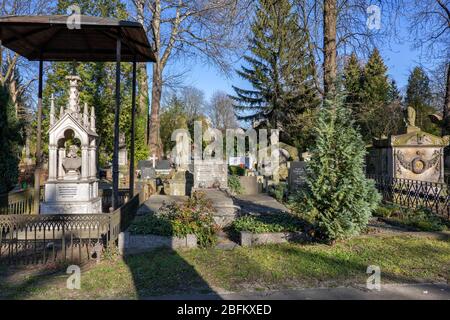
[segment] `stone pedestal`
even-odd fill
[[[98,194],[98,181],[94,179],[89,181],[50,181],[45,184],[45,201],[40,206],[40,214],[85,214],[102,213],[102,205],[101,198]]]

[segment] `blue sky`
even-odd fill
[[[397,85],[402,92],[406,86],[408,77],[411,70],[416,66],[422,62],[419,56],[419,52],[411,48],[411,43],[406,40],[408,35],[406,23],[400,22],[405,26],[399,29],[399,36],[396,41],[392,41],[383,45],[378,47],[387,66],[389,76],[397,82]],[[234,71],[231,80],[212,67],[199,63],[195,63],[186,74],[184,84],[194,86],[204,91],[206,100],[217,90],[221,90],[229,93],[233,93],[232,86],[245,87],[249,85],[237,76]],[[235,70],[240,68],[241,62],[234,64]],[[174,67],[177,68],[176,64]]]

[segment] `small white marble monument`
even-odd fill
[[[81,214],[102,213],[101,199],[98,194],[98,186],[96,156],[97,147],[96,143],[98,135],[95,130],[95,114],[93,106],[89,115],[87,103],[85,104],[82,112],[79,103],[78,85],[81,80],[78,76],[68,76],[69,84],[69,96],[68,103],[65,109],[61,107],[59,117],[56,116],[53,96],[51,99],[49,139],[49,161],[48,165],[49,171],[48,179],[45,185],[45,197],[40,209],[41,214]]]

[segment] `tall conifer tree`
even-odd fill
[[[328,242],[332,242],[337,239],[344,239],[359,234],[367,225],[372,212],[377,207],[380,197],[375,188],[373,180],[367,179],[364,170],[364,162],[366,151],[364,143],[360,134],[355,128],[348,109],[343,106],[342,99],[338,97],[331,101],[325,101],[325,106],[321,109],[316,125],[316,140],[310,150],[312,155],[311,160],[307,162],[307,187],[293,197],[294,207],[315,227],[315,236]]]
[[[298,25],[289,0],[260,0],[254,21],[251,26],[252,36],[250,40],[250,55],[244,56],[246,63],[237,73],[244,79],[251,83],[252,89],[244,89],[233,86],[236,95],[232,97],[238,120],[243,120],[255,122],[261,127],[281,129],[281,139],[296,143],[302,139],[298,137],[304,127],[301,116],[305,111],[313,109],[319,104],[313,84],[312,76],[314,65],[310,60],[314,59],[306,48],[306,40],[309,35],[302,32]]]
[[[437,111],[431,106],[432,95],[430,85],[430,81],[424,70],[420,67],[415,67],[409,76],[405,100],[406,104],[414,108],[416,112],[416,125],[425,131],[433,134],[440,135],[440,129],[436,125],[432,123],[428,116],[429,115],[434,113]]]
[[[390,134],[398,133],[402,124],[402,117],[401,98],[394,81],[390,81],[387,75],[387,69],[378,50],[375,48],[365,65],[361,65],[356,55],[352,54],[348,60],[344,70],[344,84],[346,96],[345,101],[346,106],[351,110],[351,114],[356,124],[360,129],[365,143],[371,143],[373,138],[381,138]]]

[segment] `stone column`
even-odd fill
[[[96,173],[97,175],[96,168],[96,148],[91,146],[89,149],[89,176],[92,178],[96,178]]]
[[[88,147],[86,146],[82,146],[82,150],[81,155],[82,159],[81,176],[82,179],[85,180],[88,178],[89,174],[89,162]]]
[[[58,179],[60,179],[64,178],[65,173],[63,168],[62,163],[65,157],[65,149],[61,147],[58,151]]]
[[[49,173],[48,180],[55,180],[57,175],[57,146],[55,145],[49,145],[49,169],[48,167]]]

